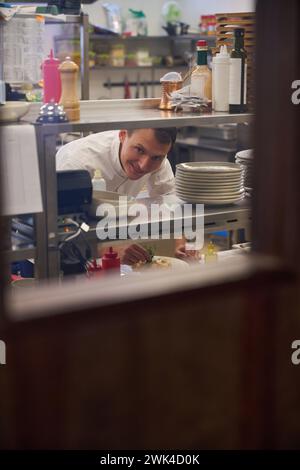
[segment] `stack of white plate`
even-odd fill
[[[250,149],[248,150],[244,150],[237,153],[235,157],[235,163],[240,164],[243,170],[244,174],[244,179],[245,195],[247,196],[251,196],[253,189],[253,151],[254,150]]]
[[[244,196],[243,173],[241,166],[235,163],[209,162],[192,162],[188,163],[181,163],[176,166],[176,195],[184,201],[194,203],[201,203],[209,205],[223,205],[232,204],[241,201]]]

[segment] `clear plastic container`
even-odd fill
[[[106,182],[104,178],[103,179],[101,171],[100,169],[96,169],[92,181],[93,191],[106,191]]]

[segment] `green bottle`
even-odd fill
[[[243,113],[247,111],[247,63],[246,65],[247,54],[244,48],[244,36],[245,32],[243,28],[236,28],[234,32],[234,47],[231,52],[230,61],[229,84],[229,113]]]

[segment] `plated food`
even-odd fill
[[[151,261],[150,262],[144,261],[139,261],[132,266],[134,270],[144,269],[151,268],[149,269],[156,268],[167,268],[171,267],[171,265],[170,261],[166,258],[157,257],[153,257]]]
[[[162,269],[182,268],[186,268],[189,266],[188,265],[185,261],[175,258],[163,256],[153,256],[151,261],[149,262],[144,261],[140,261],[131,266],[134,271],[139,271],[151,269]]]

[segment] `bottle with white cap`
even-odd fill
[[[94,176],[92,180],[93,191],[105,191],[106,189],[106,182],[104,178],[103,179],[101,171],[100,169],[96,169],[94,173]]]
[[[213,110],[221,112],[229,112],[229,87],[230,65],[230,56],[227,50],[227,45],[221,45],[220,52],[216,54],[212,61],[212,90]]]

